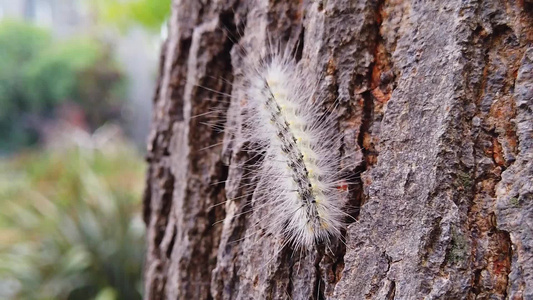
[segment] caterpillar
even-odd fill
[[[342,210],[346,204],[347,186],[347,177],[340,166],[339,146],[342,136],[336,128],[335,105],[325,110],[317,90],[318,79],[313,78],[314,74],[307,71],[304,65],[298,62],[291,51],[269,46],[268,53],[259,57],[255,55],[244,55],[242,71],[242,83],[233,87],[244,96],[226,95],[233,98],[238,104],[241,116],[237,136],[241,140],[234,144],[247,143],[248,150],[261,156],[255,163],[248,167],[252,178],[257,178],[252,211],[260,216],[267,233],[283,237],[285,241],[283,245],[291,244],[295,249],[309,249],[320,243],[328,243],[335,239],[340,240],[349,215]]]
[[[274,234],[281,233],[294,248],[310,248],[315,244],[328,241],[332,238],[340,238],[346,215],[342,210],[344,190],[338,186],[343,180],[339,167],[338,151],[334,150],[339,143],[339,135],[335,133],[333,117],[327,112],[322,112],[316,90],[317,82],[306,71],[288,52],[277,50],[257,62],[252,60],[245,61],[245,83],[243,87],[246,98],[246,106],[243,118],[242,136],[253,144],[257,151],[264,153],[264,157],[256,166],[256,173],[261,179],[258,185],[258,202],[268,204],[270,211],[263,214],[268,221],[267,231]]]

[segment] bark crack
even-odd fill
[[[499,96],[508,94],[513,88],[519,61],[514,56],[516,52],[520,52],[519,45],[512,30],[508,25],[489,20],[495,24],[490,32],[486,31],[487,24],[480,24],[474,32],[472,41],[474,49],[478,47],[480,55],[473,54],[472,61],[480,60],[479,67],[474,67],[469,77],[476,79],[476,72],[481,75],[478,83],[474,82],[475,90],[475,103],[476,107],[471,123],[471,131],[473,135],[473,164],[472,168],[473,180],[471,195],[472,203],[469,208],[468,215],[468,220],[473,261],[472,266],[472,289],[471,293],[477,297],[485,297],[489,295],[498,296],[505,300],[507,296],[507,288],[512,258],[510,237],[508,233],[497,228],[494,208],[496,200],[495,190],[497,185],[501,180],[501,173],[513,163],[517,154],[517,141],[516,132],[510,120],[516,115],[516,110],[513,97]],[[501,60],[509,61],[509,66],[501,66]]]

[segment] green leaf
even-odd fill
[[[117,25],[119,28],[124,29],[133,25],[138,24],[150,30],[159,30],[164,22],[167,20],[170,14],[171,2],[170,0],[132,0],[128,1],[112,0],[97,0],[95,3],[102,17],[103,21],[109,23]]]

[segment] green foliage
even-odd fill
[[[39,106],[36,109],[55,104],[60,101],[72,97],[79,99],[80,88],[77,76],[97,63],[102,52],[101,46],[92,40],[77,40],[71,41],[44,49],[36,59],[28,67],[28,95],[31,100]]]
[[[141,299],[141,265],[144,255],[144,227],[140,214],[140,204],[143,182],[143,161],[131,148],[119,142],[96,150],[80,149],[67,149],[62,151],[21,154],[13,159],[0,161],[0,299],[96,299]],[[14,296],[1,294],[2,283],[14,285]]]
[[[122,97],[120,89],[124,83],[118,67],[110,58],[109,53],[102,44],[91,38],[69,40],[51,47],[42,53],[31,66],[28,73],[29,96],[45,108],[52,107],[63,101],[69,101],[77,103],[82,107],[87,116],[89,123],[94,128],[102,124],[113,117],[113,113],[119,110],[120,101]]]
[[[39,55],[40,50],[49,46],[51,41],[50,37],[47,32],[23,23],[9,22],[0,24],[0,63],[0,106],[5,109],[0,110],[0,117],[4,117],[11,111],[10,107],[15,107],[16,104],[9,100],[20,97],[24,92],[25,87],[23,84],[28,61],[32,60]],[[33,103],[21,103],[21,106],[31,106]]]
[[[127,1],[115,0],[97,0],[96,3],[104,21],[115,24],[124,29],[125,28],[134,24],[139,24],[151,30],[158,30],[168,17],[170,13],[171,4],[171,0],[131,0]]]
[[[24,128],[20,120],[24,113],[34,107],[33,99],[27,98],[27,70],[30,63],[38,56],[41,49],[48,47],[51,43],[51,39],[48,33],[32,26],[21,23],[7,21],[0,24],[0,136],[4,137],[2,143],[0,143],[0,149],[10,148],[14,145],[31,143],[35,139],[35,135],[33,135]]]
[[[123,96],[118,92],[123,84],[122,75],[117,66],[110,57],[109,52],[102,44],[93,39],[76,39],[60,42],[54,42],[46,31],[23,23],[9,22],[1,22],[0,27],[0,133],[2,137],[0,152],[8,152],[35,142],[38,135],[36,125],[30,122],[38,123],[52,115],[54,109],[57,105],[68,101],[77,103],[88,110],[87,117],[89,124],[94,128],[114,117],[113,113],[119,110],[119,101]]]

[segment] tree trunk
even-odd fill
[[[145,271],[145,299],[533,299],[533,1],[463,0],[419,1],[383,0],[306,0],[302,1],[174,0],[168,38],[163,49],[148,152],[149,169],[145,197],[144,217],[148,228],[148,250]],[[278,250],[283,241],[273,235],[252,239],[253,224],[249,194],[252,190],[239,167],[250,158],[231,138],[235,133],[228,128],[222,133],[201,124],[208,119],[194,117],[210,111],[227,111],[227,123],[240,123],[234,98],[220,94],[235,94],[242,79],[243,55],[262,52],[268,40],[298,49],[296,57],[306,60],[320,79],[321,103],[338,101],[339,129],[343,135],[344,164],[359,162],[351,171],[356,179],[350,184],[349,205],[361,208],[350,212],[357,220],[346,227],[346,242],[298,252],[288,247]],[[226,123],[225,113],[219,113],[219,125]]]

